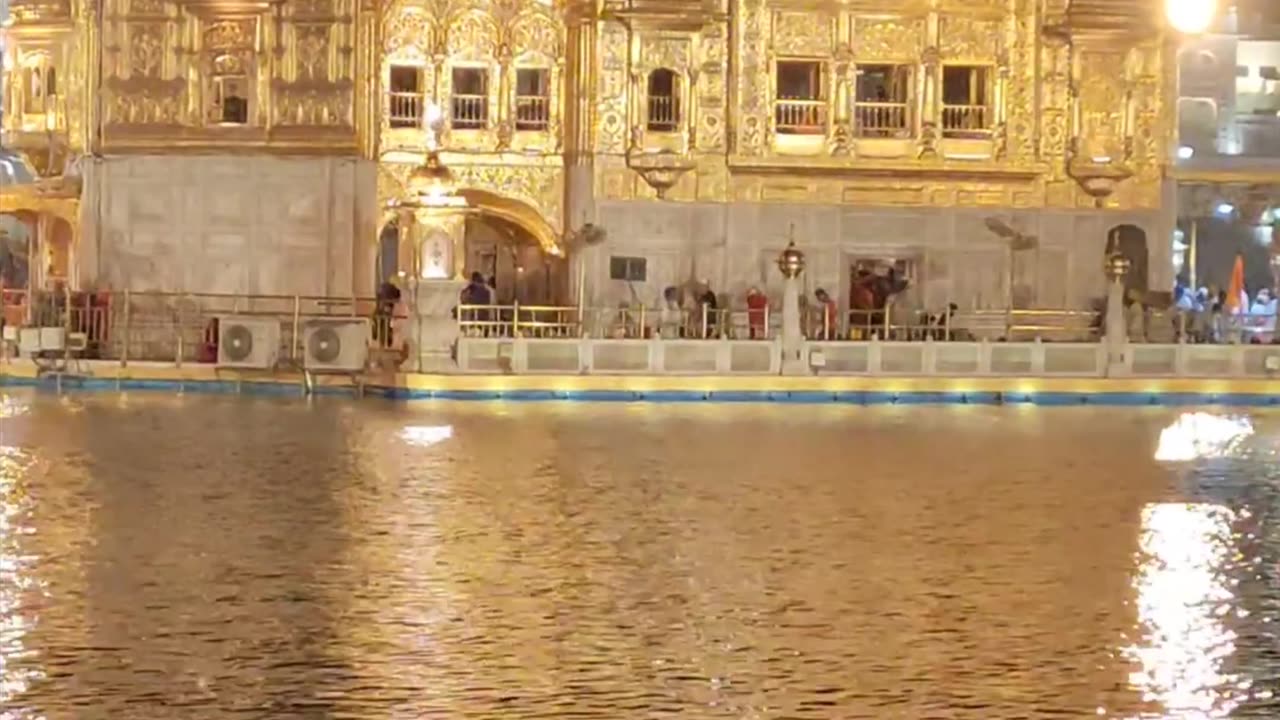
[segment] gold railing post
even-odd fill
[[[647,337],[646,316],[646,305],[642,303],[640,307],[639,322],[636,336],[642,339]]]
[[[184,347],[184,343],[182,319],[182,303],[183,295],[179,295],[178,302],[178,307],[175,313],[174,318],[176,334],[176,350],[175,365],[180,368],[183,364]]]
[[[128,361],[131,324],[131,291],[127,288],[124,292],[124,305],[122,325],[122,338],[120,359],[120,363],[122,367],[126,366]]]
[[[292,329],[290,351],[290,359],[296,361],[299,356],[300,339],[299,335],[300,327],[300,312],[301,308],[300,301],[300,296],[295,295],[293,299],[292,324]]]
[[[519,305],[518,301],[513,301],[512,336],[514,338],[519,337]]]

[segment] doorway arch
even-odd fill
[[[1131,224],[1122,224],[1113,227],[1108,233],[1106,251],[1107,256],[1118,253],[1130,261],[1130,270],[1124,280],[1126,290],[1136,290],[1145,294],[1149,289],[1149,278],[1148,273],[1149,257],[1146,231],[1138,226]]]
[[[31,262],[35,236],[36,219],[34,214],[20,212],[0,213],[0,287],[9,290],[24,290],[28,288],[31,277]]]
[[[541,243],[521,226],[497,216],[484,213],[476,213],[467,218],[464,234],[464,276],[477,272],[493,284],[496,304],[506,305],[552,306],[568,304],[568,264],[561,255],[546,252]]]
[[[392,217],[380,229],[378,239],[377,253],[375,261],[375,274],[373,287],[377,288],[388,282],[396,282],[401,276],[402,266],[400,260],[401,231],[398,217]]]

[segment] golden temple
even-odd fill
[[[30,228],[40,247],[33,283],[64,277],[75,286],[211,292],[331,295],[368,294],[379,281],[399,276],[452,277],[475,270],[497,278],[500,301],[563,302],[585,281],[594,305],[655,301],[664,287],[696,278],[734,295],[753,285],[775,292],[783,280],[771,266],[792,230],[809,258],[808,283],[845,293],[853,266],[887,262],[913,278],[921,305],[1076,307],[1102,294],[1102,259],[1110,243],[1140,254],[1138,284],[1170,285],[1177,44],[1153,1],[1123,0],[108,0],[12,0],[4,61],[4,138],[40,179],[4,186],[0,209]],[[411,178],[430,149],[467,212],[462,222],[407,208]]]

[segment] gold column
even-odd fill
[[[561,100],[566,109],[568,161],[572,164],[579,165],[588,164],[594,145],[593,130],[595,119],[595,108],[594,104],[596,85],[595,71],[596,57],[596,23],[588,18],[579,18],[568,27],[568,72],[562,83]]]
[[[98,2],[85,1],[82,10],[86,21],[83,32],[83,46],[80,60],[83,64],[83,74],[86,91],[81,98],[81,137],[68,138],[72,144],[84,149],[89,154],[101,153],[102,67],[104,61],[102,47],[102,29],[104,18]]]
[[[927,126],[940,127],[939,117],[941,101],[938,88],[941,74],[941,60],[938,48],[940,20],[937,12],[931,12],[926,19],[926,39],[924,55],[922,59],[922,80],[921,85],[919,114],[921,127]]]
[[[382,75],[382,57],[383,37],[377,0],[360,0],[356,29],[356,46],[354,101],[357,109],[355,119],[358,143],[361,155],[368,159],[377,159],[380,136],[380,111],[382,99],[381,85]]]

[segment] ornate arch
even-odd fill
[[[458,194],[467,200],[469,206],[475,212],[502,219],[526,232],[545,252],[555,255],[563,254],[560,229],[557,224],[535,206],[533,198],[518,197],[479,187],[476,183],[481,177],[468,178],[465,173],[460,173]],[[388,220],[396,216],[398,211],[390,208],[390,204],[397,199],[405,197],[408,191],[404,179],[413,166],[405,165],[388,167],[384,162],[378,174],[378,197],[379,207],[383,208],[378,224],[379,232]],[[465,171],[465,167],[457,170]]]

